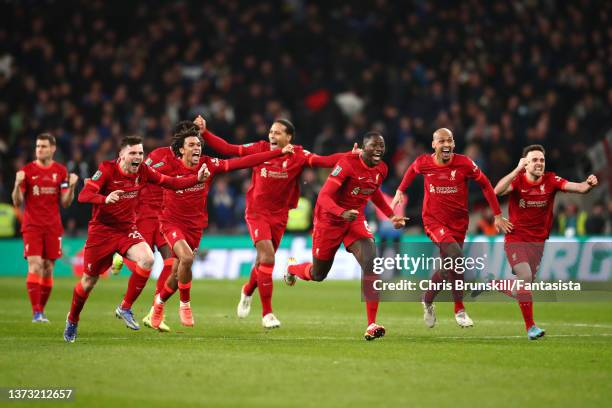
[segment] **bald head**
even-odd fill
[[[440,164],[446,163],[452,159],[452,157],[455,145],[453,136],[452,131],[446,128],[440,128],[433,133],[432,147],[435,151],[436,161]]]
[[[452,131],[447,128],[439,128],[433,133],[433,137],[434,141],[436,138],[445,137],[443,138],[449,137],[453,138],[453,134]]]

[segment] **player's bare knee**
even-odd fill
[[[98,280],[98,276],[92,276],[85,274],[84,273],[81,280],[81,284],[84,290],[87,292],[91,291],[95,286]]]
[[[192,265],[194,261],[194,257],[193,253],[188,253],[181,255],[179,258],[180,263],[184,266],[190,266]]]

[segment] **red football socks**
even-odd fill
[[[259,292],[261,302],[262,306],[262,317],[269,313],[272,313],[272,306],[271,302],[273,290],[273,284],[272,275],[274,267],[274,264],[268,264],[260,263],[257,268],[257,285]]]
[[[42,278],[38,275],[33,273],[28,273],[26,279],[26,286],[28,294],[31,304],[32,312],[36,313],[41,311],[40,305],[41,293],[40,283]]]
[[[520,290],[516,296],[523,318],[525,323],[526,329],[528,329],[535,324],[533,318],[533,306],[532,295],[530,291],[526,290]]]
[[[168,286],[166,282],[158,295],[160,299],[162,302],[166,302],[176,291],[176,289],[173,289],[169,286]]]
[[[175,258],[164,259],[164,265],[156,284],[156,288],[155,295],[159,294],[163,288],[168,278],[172,272],[172,268]]]
[[[191,280],[190,282],[184,283],[178,282],[178,287],[180,299],[181,302],[186,303],[190,302],[190,298]]]
[[[379,304],[379,301],[366,301],[366,308],[367,314],[368,326],[371,324],[376,322],[377,313]]]
[[[51,293],[53,285],[53,277],[43,277],[40,282],[40,311],[43,311],[46,305]]]
[[[149,276],[152,270],[147,270],[140,267],[141,266],[136,265],[134,270],[131,275],[128,284],[128,288],[120,307],[123,309],[130,309],[135,301],[141,293],[146,285]]]
[[[312,268],[312,263],[303,263],[295,265],[290,265],[288,268],[288,272],[293,275],[294,275],[303,280],[309,281],[312,280],[311,272]]]
[[[257,287],[257,267],[254,265],[251,270],[249,281],[244,285],[242,290],[244,294],[251,297],[254,291]]]
[[[73,297],[70,312],[68,316],[68,320],[72,323],[78,323],[80,314],[89,295],[89,292],[85,291],[80,281],[76,285],[73,292]]]

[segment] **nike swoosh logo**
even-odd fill
[[[32,176],[32,179],[36,179],[40,176]]]
[[[524,193],[528,192],[529,190],[530,189],[525,190],[521,189],[521,192]]]
[[[367,178],[365,177],[358,177],[358,180],[361,180]]]

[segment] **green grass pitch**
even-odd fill
[[[310,406],[354,407],[359,406],[522,406],[608,406],[612,398],[612,303],[535,303],[535,321],[548,331],[545,339],[528,342],[517,305],[513,303],[467,303],[475,328],[461,330],[454,322],[451,303],[438,303],[438,325],[430,330],[422,323],[422,309],[419,303],[381,303],[378,321],[387,328],[387,337],[371,342],[364,342],[365,308],[359,297],[359,282],[300,282],[291,289],[276,281],[274,310],[284,326],[267,332],[261,328],[259,300],[255,300],[250,318],[239,320],[234,315],[242,281],[196,281],[191,292],[196,325],[193,329],[179,327],[176,295],[167,306],[167,320],[174,332],[165,335],[143,327],[140,331],[130,331],[112,315],[126,288],[126,278],[101,279],[82,313],[77,343],[67,345],[61,336],[75,280],[58,278],[47,309],[50,325],[32,324],[23,278],[2,278],[0,304],[0,387],[74,387],[76,399],[65,406],[120,407],[262,406],[267,407]],[[133,309],[140,320],[150,305],[154,282],[150,282]]]

